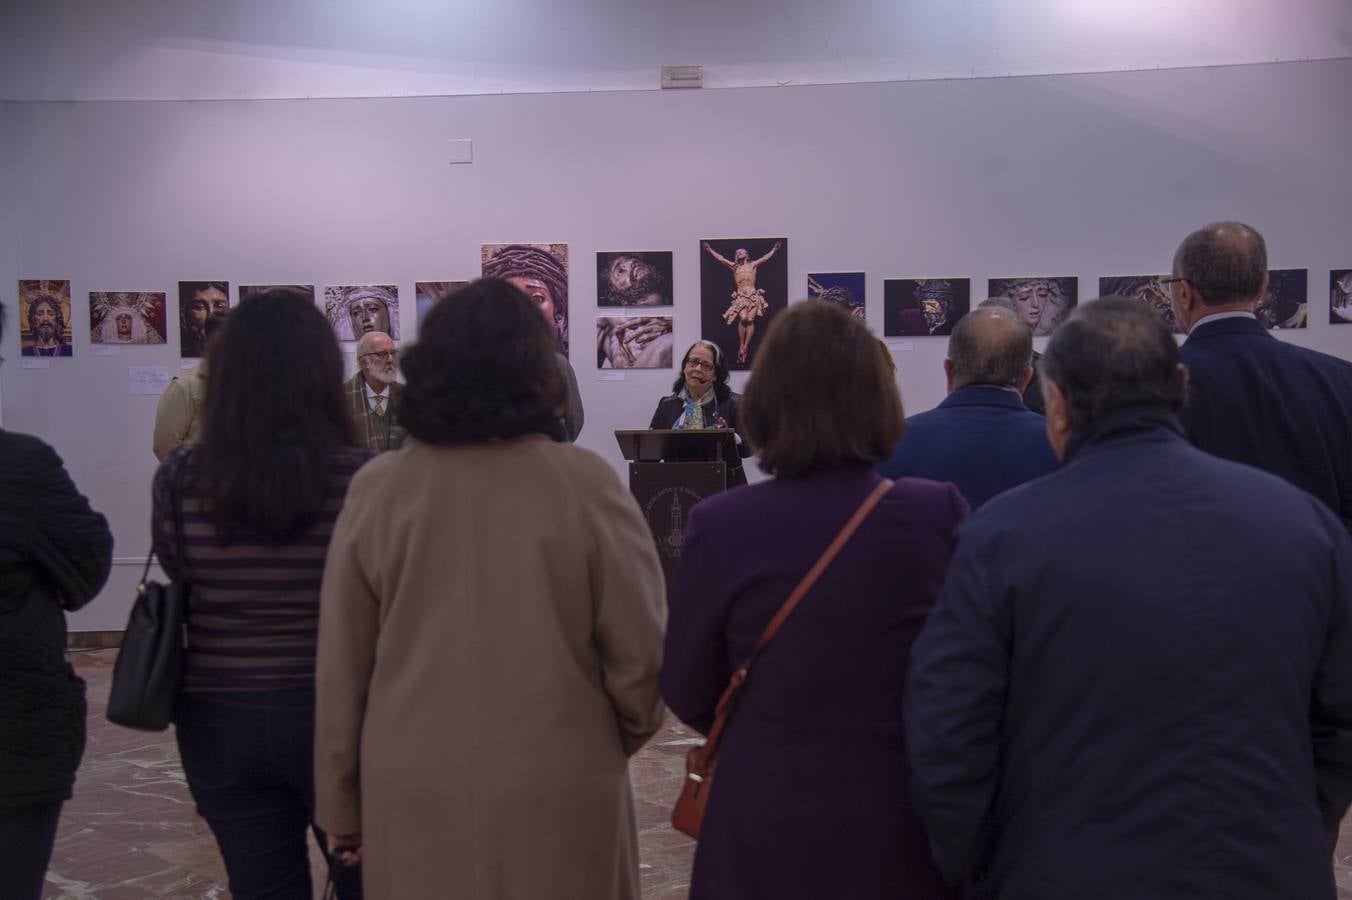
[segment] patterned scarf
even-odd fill
[[[704,413],[704,407],[711,404],[715,398],[715,392],[711,387],[698,402],[692,398],[687,389],[683,387],[679,396],[685,401],[684,411],[673,426],[673,429],[702,429],[707,428]]]

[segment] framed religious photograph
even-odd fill
[[[970,279],[954,277],[950,278],[884,279],[884,337],[913,336],[945,336],[950,334],[954,325],[970,311]]]
[[[669,251],[620,251],[597,253],[597,302],[600,307],[670,306],[674,303],[673,280],[673,254]]]
[[[541,313],[555,330],[557,351],[567,357],[569,344],[568,249],[566,243],[547,243],[543,244],[484,244],[481,248],[482,276],[505,279],[525,292],[536,304]]]
[[[229,312],[230,283],[224,281],[179,281],[180,357],[185,358],[200,358],[204,355],[206,339],[205,328],[207,319],[213,314]]]
[[[701,336],[718,344],[732,370],[749,370],[756,349],[770,320],[787,306],[788,277],[787,238],[749,238],[745,239],[714,239],[703,241],[700,246],[701,298]]]
[[[166,296],[164,292],[89,292],[91,342],[97,344],[166,344]]]
[[[818,299],[836,303],[860,321],[866,321],[865,289],[866,285],[865,272],[837,272],[835,273],[810,273],[807,277],[807,299]]]
[[[599,369],[670,369],[673,364],[673,316],[668,315],[639,315],[624,317],[597,317],[597,365]]]
[[[1120,296],[1139,300],[1149,305],[1175,334],[1182,333],[1175,320],[1168,287],[1161,281],[1171,276],[1165,275],[1133,275],[1127,276],[1099,277],[1099,297]]]
[[[37,280],[18,280],[18,314],[20,330],[21,355],[35,357],[73,357],[70,280],[41,279]]]
[[[398,289],[396,285],[360,285],[356,286],[327,286],[324,292],[324,312],[340,342],[355,342],[368,333],[381,332],[396,340],[400,338],[399,304]]]
[[[1352,269],[1343,269],[1330,271],[1330,314],[1329,319],[1331,324],[1343,324],[1352,323]]]
[[[276,289],[282,289],[292,291],[304,295],[313,303],[315,298],[315,289],[314,285],[290,284],[273,284],[271,285],[240,285],[238,289],[240,302],[255,296],[261,295]]]
[[[1269,270],[1268,290],[1255,306],[1254,312],[1260,322],[1271,330],[1282,330],[1307,327],[1307,269],[1285,269],[1281,270]]]
[[[421,332],[422,324],[427,314],[436,302],[467,285],[469,281],[421,281],[415,283],[415,319],[417,331]]]
[[[1013,303],[1026,323],[1033,329],[1034,336],[1051,335],[1078,302],[1078,278],[1070,276],[1038,276],[1040,277],[998,278],[988,280],[988,297],[1001,297]]]

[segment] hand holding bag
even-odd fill
[[[686,761],[687,774],[672,814],[672,825],[677,830],[698,839],[705,810],[714,780],[719,742],[736,700],[747,678],[752,664],[822,573],[893,484],[891,480],[884,479],[864,500],[771,620],[755,645],[749,657],[733,674],[716,707],[715,719],[704,744],[688,751]]]
[[[153,549],[148,556],[114,669],[106,716],[115,724],[146,731],[163,731],[170,723],[179,688],[186,647],[186,616],[190,585],[181,582],[164,585],[147,580]],[[180,488],[184,454],[174,454],[171,461],[169,502],[174,522],[176,555],[178,560],[183,560],[183,533]]]

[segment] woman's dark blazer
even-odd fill
[[[716,422],[721,418],[725,424],[717,427],[727,427],[733,429],[739,438],[738,449],[740,458],[728,462],[727,483],[728,488],[748,484],[740,459],[751,456],[751,448],[741,428],[739,394],[730,393],[725,400],[716,400],[711,409],[706,411],[706,417]],[[677,393],[660,399],[650,424],[649,429],[671,429],[684,411],[685,402]]]

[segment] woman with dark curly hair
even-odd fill
[[[557,897],[625,900],[638,897],[636,833],[626,762],[658,728],[663,712],[656,685],[665,612],[661,572],[650,533],[634,500],[611,467],[592,452],[553,440],[565,399],[548,324],[520,289],[486,277],[434,305],[402,365],[408,383],[398,410],[411,438],[401,449],[381,455],[354,479],[331,546],[325,575],[319,649],[316,751],[318,816],[345,859],[361,858],[367,895],[374,898],[476,896],[507,898]]]

